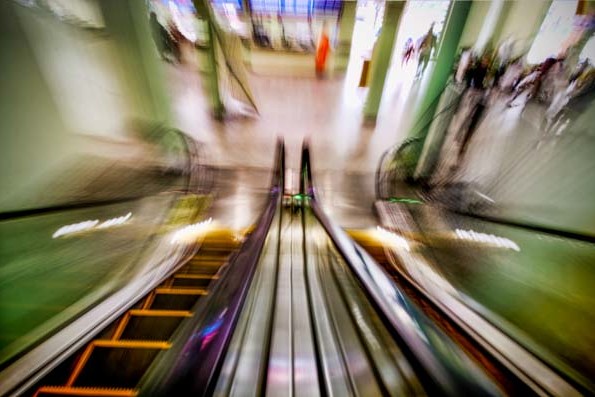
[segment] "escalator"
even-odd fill
[[[378,259],[378,263],[323,213],[316,199],[307,147],[303,149],[300,188],[285,187],[284,146],[279,143],[269,200],[252,232],[241,244],[233,233],[219,232],[207,234],[198,252],[147,295],[139,299],[116,321],[96,335],[94,339],[30,388],[26,394],[38,396],[195,396],[293,395],[300,396],[353,395],[525,395],[546,394],[528,378],[511,367],[498,351],[490,350],[463,327],[394,272],[381,249],[359,241]]]
[[[477,307],[468,305],[468,301],[457,298],[459,291],[454,291],[452,286],[423,259],[401,245],[402,234],[381,228],[380,232],[365,230],[349,230],[348,234],[364,251],[378,263],[394,283],[399,286],[412,302],[418,307],[445,333],[481,365],[489,376],[498,382],[508,395],[524,394],[577,396],[592,394],[589,389],[567,377],[563,373],[552,367],[528,350],[517,341],[509,336],[499,327],[482,316]],[[409,244],[419,244],[414,235],[405,225],[405,233],[409,238]]]
[[[50,376],[52,383],[47,383],[37,389],[33,396],[136,396],[139,383],[150,366],[161,351],[170,349],[175,342],[172,337],[182,322],[193,317],[193,309],[201,298],[208,295],[209,289],[217,281],[219,272],[240,245],[233,235],[227,231],[216,231],[206,235],[198,252],[188,262],[130,309],[117,321],[86,346],[72,361],[67,370],[58,371]]]
[[[229,305],[213,306],[209,330],[216,329],[215,339],[222,334],[229,335],[215,343],[218,359],[215,368],[209,367],[208,376],[201,375],[204,369],[197,357],[188,356],[176,360],[154,388],[142,390],[148,395],[200,395],[204,396],[283,395],[323,396],[330,395],[501,395],[509,391],[443,331],[394,285],[378,265],[354,250],[355,246],[322,212],[316,201],[310,175],[308,155],[302,168],[299,195],[289,186],[283,204],[275,210],[270,228],[263,238],[263,250],[254,266],[253,278],[233,326],[222,332],[217,313],[229,312]],[[184,351],[197,351],[206,341],[199,339],[186,345]]]
[[[226,301],[226,294],[236,299],[236,293],[251,282],[250,267],[245,257],[259,257],[263,232],[270,228],[269,210],[277,207],[279,200],[282,183],[283,160],[280,156],[283,146],[279,144],[277,153],[269,202],[256,227],[243,236],[237,231],[202,223],[187,234],[179,235],[174,243],[199,245],[196,253],[165,275],[150,292],[131,301],[127,310],[107,327],[90,331],[90,341],[72,353],[59,353],[52,368],[21,380],[19,386],[12,391],[12,395],[53,396],[123,396],[152,395],[149,391],[172,364],[172,358],[177,359],[189,339],[188,330],[192,333],[195,329],[208,330],[209,307]],[[216,362],[211,364],[208,351],[196,354],[207,370],[216,367]],[[236,304],[241,305],[241,294]],[[76,345],[77,341],[72,340],[69,344]]]
[[[213,395],[224,396],[247,395],[300,395],[309,396],[334,395],[425,395],[422,382],[399,346],[378,316],[351,272],[310,209],[299,198],[286,203],[279,213],[255,275],[254,282],[235,330]]]
[[[394,284],[398,286],[416,306],[420,308],[436,325],[482,366],[485,372],[500,385],[507,395],[554,395],[575,396],[592,394],[592,390],[573,379],[522,345],[521,341],[508,335],[498,323],[489,321],[479,305],[470,303],[464,293],[454,287],[432,263],[436,258],[419,254],[428,242],[418,223],[414,221],[410,211],[404,209],[408,203],[417,208],[421,202],[403,200],[397,202],[376,202],[376,211],[383,226],[373,230],[348,230],[347,233],[354,242],[381,267]],[[441,224],[436,218],[435,223]]]

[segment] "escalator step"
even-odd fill
[[[207,288],[213,279],[217,279],[219,277],[210,275],[198,274],[176,274],[173,278],[173,283],[170,285],[173,287],[186,287],[203,288]]]
[[[222,259],[230,255],[230,253],[236,249],[236,247],[211,248],[206,248],[203,246],[194,256],[194,258],[215,259]]]
[[[121,335],[121,339],[128,340],[169,340],[183,319],[192,315],[189,311],[146,310],[145,310],[130,310],[129,313],[130,316]]]
[[[44,386],[39,389],[35,396],[36,397],[43,397],[48,396],[57,397],[66,396],[70,397],[74,396],[83,397],[135,397],[139,394],[135,389],[100,388],[59,386],[58,386]]]
[[[202,267],[187,267],[182,269],[176,274],[181,274],[196,275],[201,276],[212,277],[216,275],[219,269],[218,268],[210,267],[206,268]]]
[[[151,310],[190,310],[201,296],[208,294],[205,289],[191,288],[158,288],[155,295],[150,307]]]
[[[188,266],[195,266],[214,267],[218,268],[222,266],[226,261],[227,259],[227,255],[226,257],[218,258],[208,258],[210,259],[197,258],[193,259],[188,262]]]
[[[138,383],[157,355],[161,350],[168,349],[171,345],[166,342],[144,341],[114,340],[100,340],[92,342],[94,347],[89,357],[81,371],[74,380],[73,386],[80,387],[134,388]]]
[[[191,317],[192,315],[191,311],[179,310],[149,310],[137,309],[133,309],[128,312],[132,316],[136,316],[159,317]]]
[[[155,291],[157,295],[192,295],[196,296],[196,295],[200,296],[207,295],[207,291],[203,288],[157,288]]]

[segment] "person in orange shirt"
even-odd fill
[[[327,31],[327,24],[328,23],[324,22],[321,35],[319,41],[316,51],[315,63],[316,69],[316,75],[319,77],[323,77],[325,71],[328,54],[330,50],[330,42]]]

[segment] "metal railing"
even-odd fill
[[[212,189],[214,185],[214,171],[207,163],[207,155],[203,143],[194,139],[182,131],[177,129],[166,129],[163,134],[173,133],[182,144],[184,153],[177,153],[185,157],[184,166],[174,172],[186,176],[185,185],[183,189],[183,193],[205,194],[209,193]],[[70,201],[43,207],[29,208],[19,210],[0,212],[0,221],[9,220],[30,216],[42,215],[67,211],[105,206],[135,201],[147,197],[147,195],[137,193],[124,196],[106,199],[94,199],[74,202]]]
[[[409,184],[413,183],[414,171],[417,160],[421,152],[424,141],[420,137],[407,138],[404,142],[390,148],[384,152],[380,159],[376,172],[376,177],[375,186],[377,199],[389,199],[398,195],[399,184],[405,183]]]
[[[285,162],[284,144],[279,140],[277,147],[269,200],[254,230],[243,244],[241,249],[233,256],[225,270],[220,276],[219,280],[209,295],[200,300],[194,309],[195,317],[180,329],[174,337],[185,342],[178,344],[176,349],[172,349],[163,354],[146,376],[140,391],[140,395],[161,396],[202,396],[212,394],[221,370],[236,324],[238,320],[274,217],[280,205],[283,189]]]
[[[457,84],[451,83],[444,88],[426,108],[416,124],[412,127],[410,137],[388,148],[381,156],[376,172],[376,198],[385,200],[401,195],[403,184],[413,184],[417,183],[416,169],[426,145],[426,136],[432,128],[435,123],[446,117],[448,121],[442,128],[448,128],[452,115],[457,109],[464,91]],[[443,98],[449,89],[455,94],[451,97],[447,97],[442,105]]]
[[[306,196],[312,210],[338,251],[355,275],[362,288],[393,337],[403,343],[407,357],[416,369],[428,392],[438,395],[496,395],[501,393],[500,389],[460,347],[456,344],[419,309],[410,300],[390,278],[383,268],[378,264],[361,248],[335,223],[328,218],[318,203],[312,178],[309,148],[305,144],[302,151],[301,176],[304,180],[300,183],[302,196]]]

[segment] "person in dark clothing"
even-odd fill
[[[483,89],[488,72],[489,68],[489,62],[488,58],[484,56],[481,60],[475,63],[469,70],[467,76],[467,86],[472,88],[479,89]]]
[[[534,67],[530,73],[521,80],[519,82],[515,88],[516,92],[508,102],[507,106],[512,107],[514,102],[522,93],[527,92],[527,98],[524,104],[536,96],[540,89],[542,82],[554,65],[563,60],[553,57],[549,57],[538,65]]]
[[[490,65],[490,61],[488,56],[484,55],[480,60],[476,62],[468,71],[466,78],[468,88],[465,93],[466,99],[466,109],[464,109],[468,114],[467,118],[468,120],[467,127],[464,132],[460,141],[459,154],[459,160],[463,157],[468,147],[468,145],[484,113],[485,107],[484,101],[486,82]]]

